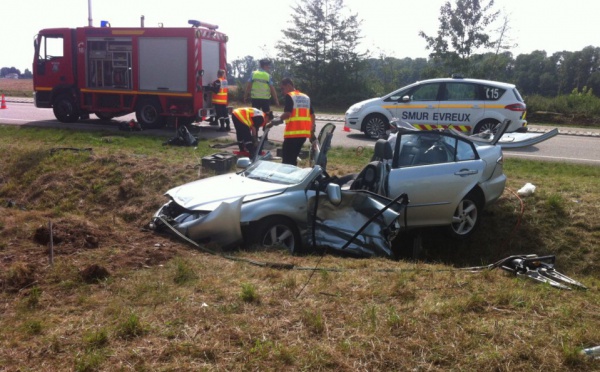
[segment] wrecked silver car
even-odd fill
[[[244,171],[206,178],[173,188],[166,193],[170,200],[159,209],[152,218],[151,225],[157,230],[169,230],[199,243],[213,243],[221,246],[250,245],[275,246],[284,247],[292,253],[304,252],[309,247],[327,247],[360,256],[392,256],[391,243],[400,231],[407,199],[405,194],[397,196],[393,199],[364,190],[342,189],[326,172],[326,155],[335,126],[328,123],[321,131],[318,142],[313,143],[313,167],[303,168],[260,159],[255,159]],[[248,159],[240,159],[240,164],[248,165]]]
[[[158,230],[168,229],[196,242],[211,242],[224,246],[239,244],[283,245],[291,252],[301,252],[309,247],[323,246],[363,256],[368,255],[392,256],[391,243],[402,228],[445,226],[452,237],[465,238],[472,234],[480,222],[483,209],[497,200],[503,194],[506,178],[503,169],[502,141],[512,147],[531,145],[557,134],[553,133],[535,138],[505,139],[504,134],[510,122],[505,120],[495,132],[466,136],[453,130],[437,131],[419,131],[406,122],[392,121],[396,132],[387,139],[378,140],[370,163],[359,173],[338,178],[329,176],[326,171],[327,155],[335,126],[327,123],[313,147],[313,167],[302,168],[259,159],[239,159],[237,164],[247,169],[236,174],[227,174],[197,181],[170,190],[165,194],[171,199],[153,216],[152,225]]]

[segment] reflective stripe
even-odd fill
[[[311,138],[312,120],[310,113],[310,97],[296,90],[289,93],[288,94],[292,99],[294,105],[289,117],[286,121],[286,125],[284,133],[284,138]]]
[[[232,114],[237,118],[243,123],[249,127],[252,127],[254,123],[253,124],[252,117],[263,116],[263,122],[262,126],[264,126],[266,122],[266,119],[264,114],[261,110],[253,108],[239,108],[234,110],[233,110]]]
[[[228,104],[228,84],[227,80],[223,78],[218,78],[221,82],[220,89],[218,93],[213,93],[212,100],[213,104],[217,104],[226,105]]]

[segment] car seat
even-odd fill
[[[364,169],[360,172],[350,187],[351,190],[367,190],[381,195],[388,196],[387,177],[389,173],[391,160],[393,156],[393,150],[389,142],[384,139],[380,139],[375,143],[374,153],[370,163],[366,165]]]

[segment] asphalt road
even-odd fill
[[[514,157],[540,160],[569,162],[596,165],[600,166],[600,130],[595,130],[575,128],[562,128],[559,135],[535,146],[520,149],[504,150],[506,158]],[[0,124],[18,125],[45,128],[58,128],[84,130],[98,130],[119,131],[118,126],[119,121],[128,121],[136,117],[132,114],[122,117],[108,123],[102,122],[91,115],[91,119],[71,124],[60,123],[55,119],[51,109],[43,109],[35,108],[29,99],[8,99],[6,105],[7,109],[0,109]],[[344,132],[343,116],[321,116],[317,115],[317,130],[328,121],[334,123],[337,127],[332,142],[333,146],[354,147],[365,146],[373,146],[375,141],[367,138],[359,131]],[[219,138],[227,141],[235,141],[235,132],[217,132],[215,127],[202,123],[203,124],[191,126],[190,130],[196,137],[214,139]],[[148,130],[139,133],[147,135],[159,135],[169,139],[174,133],[174,127],[157,130]],[[277,144],[283,137],[283,126],[271,128],[269,139]],[[542,133],[553,128],[530,125],[530,132]]]

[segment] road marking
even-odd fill
[[[510,153],[504,152],[504,156],[521,157],[542,158],[556,160],[562,160],[583,161],[599,163],[600,163],[600,160],[596,159],[575,158],[561,157],[551,156],[533,155],[518,153]]]

